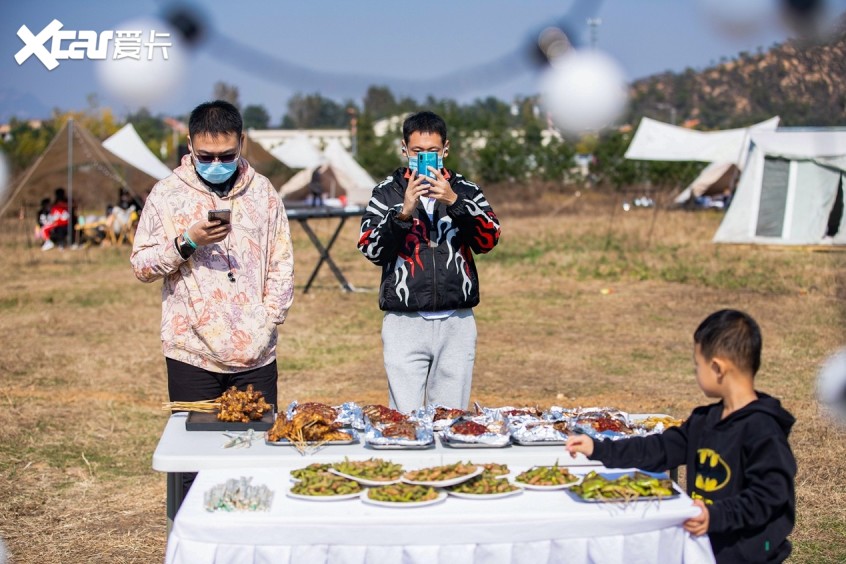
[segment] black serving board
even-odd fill
[[[271,411],[265,413],[261,420],[251,421],[247,423],[218,421],[216,412],[189,412],[186,422],[186,431],[243,431],[251,429],[258,431],[264,431],[268,430],[272,427],[274,420],[274,413]]]

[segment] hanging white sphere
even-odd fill
[[[151,18],[142,18],[119,23],[115,27],[116,35],[112,42],[112,50],[105,60],[97,61],[97,74],[100,82],[106,91],[131,107],[149,106],[162,100],[171,98],[184,85],[188,54],[178,31],[162,20]],[[137,58],[120,56],[116,60],[114,51],[118,49],[117,31],[141,31],[140,41],[141,45]],[[122,48],[124,54],[129,50]]]
[[[820,368],[817,379],[817,396],[821,404],[842,421],[846,423],[846,347],[829,357]]]
[[[583,50],[579,51],[571,49],[563,55],[552,60],[551,66],[542,78],[540,88],[544,105],[549,112],[554,123],[565,132],[576,134],[600,130],[612,124],[625,111],[628,95],[624,73],[616,61],[609,56],[597,50]]]
[[[10,169],[6,155],[0,150],[0,206],[2,206],[5,202],[11,187]]]

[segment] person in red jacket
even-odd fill
[[[42,229],[42,238],[44,242],[41,250],[46,251],[51,249],[58,245],[63,247],[67,239],[70,220],[70,212],[66,195],[65,189],[60,187],[55,190],[55,199],[51,207],[47,218],[47,222]]]

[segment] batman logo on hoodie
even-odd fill
[[[699,490],[705,492],[711,492],[719,490],[726,486],[731,478],[731,471],[729,466],[716,451],[709,449],[699,449],[697,452],[696,464],[695,487]]]

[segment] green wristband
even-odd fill
[[[192,248],[196,250],[198,247],[197,245],[190,237],[187,230],[183,233],[183,238]]]

